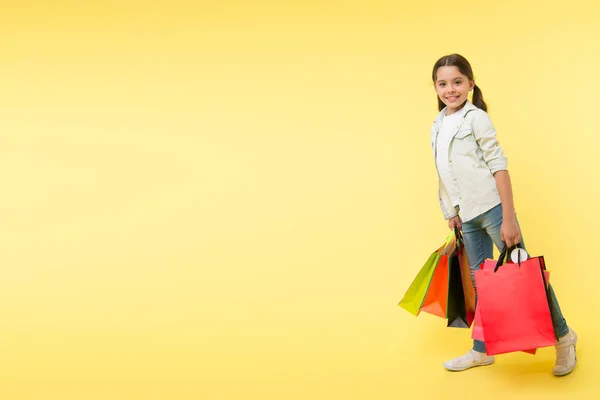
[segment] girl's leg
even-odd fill
[[[565,337],[569,332],[569,328],[561,310],[553,288],[551,284],[549,284],[550,304],[550,308],[553,324],[557,338],[558,339]]]

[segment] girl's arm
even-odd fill
[[[509,248],[521,242],[521,236],[517,222],[511,183],[510,176],[507,170],[499,170],[494,175],[501,201],[502,207],[503,220],[501,228],[501,238]]]
[[[516,244],[520,243],[521,239],[519,228],[516,219],[516,215],[514,207],[512,188],[509,174],[507,168],[507,161],[499,144],[496,137],[496,131],[487,113],[478,109],[473,120],[473,132],[480,148],[484,159],[495,179],[502,205],[503,216],[503,220],[501,228],[501,237],[508,247],[512,247]]]

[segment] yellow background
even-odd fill
[[[596,260],[600,170],[597,120],[600,8],[596,1],[401,2],[397,1],[202,1],[189,3],[174,1],[30,1],[3,3],[0,10],[0,266],[0,397],[4,399],[375,399],[496,397],[518,399],[596,398],[598,392],[598,268]],[[545,255],[564,314],[579,336],[579,366],[573,375],[558,380],[551,375],[554,349],[499,356],[494,366],[455,374],[443,370],[442,361],[464,353],[470,347],[470,332],[446,328],[443,320],[425,315],[416,318],[396,305],[431,251],[441,244],[448,231],[436,198],[436,176],[429,145],[429,128],[438,110],[430,75],[434,60],[453,51],[465,55],[471,62],[509,161],[518,213],[529,251]]]

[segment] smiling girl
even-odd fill
[[[438,99],[439,113],[431,129],[431,143],[438,176],[438,197],[443,214],[451,229],[457,228],[462,230],[465,248],[469,261],[472,279],[475,285],[474,273],[486,259],[493,259],[493,245],[500,250],[519,244],[525,249],[513,202],[512,186],[507,168],[507,160],[497,140],[495,129],[487,113],[487,107],[480,89],[475,83],[471,64],[459,53],[441,57],[434,65],[432,77]],[[556,346],[556,362],[552,373],[558,376],[568,375],[575,367],[577,334],[566,324],[553,290],[550,285],[550,309],[554,327],[558,340]],[[444,363],[445,368],[452,371],[460,371],[478,366],[491,365],[495,357],[486,355],[485,344],[475,340],[473,347],[467,354]],[[467,99],[472,90],[472,103]]]

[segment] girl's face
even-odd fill
[[[468,77],[460,73],[459,69],[455,66],[443,66],[438,69],[436,75],[435,89],[437,94],[441,100],[447,107],[447,116],[457,111],[461,108],[468,98],[468,94],[473,88],[475,84],[473,80],[469,80]]]

